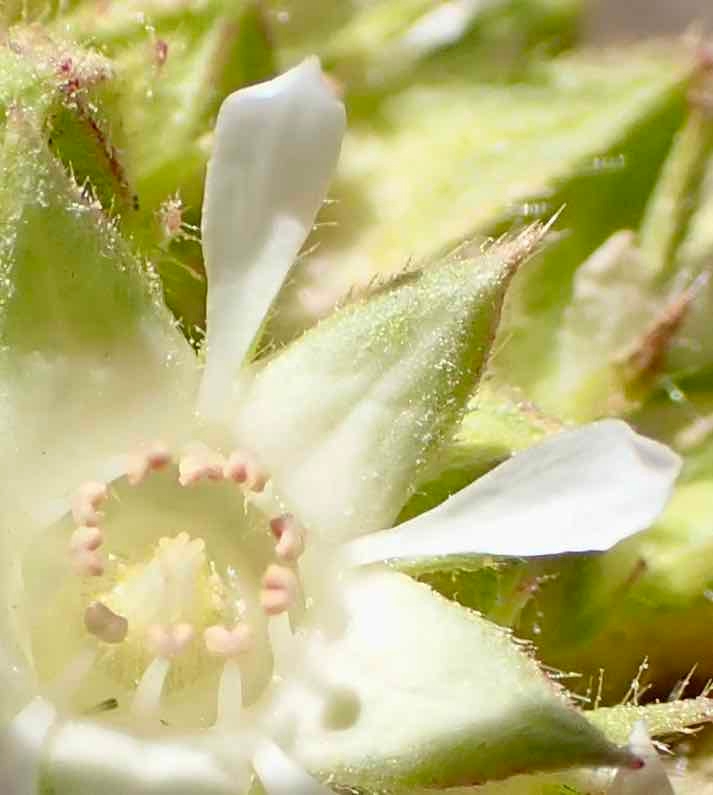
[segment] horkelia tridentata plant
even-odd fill
[[[605,549],[650,525],[665,503],[680,464],[674,453],[614,420],[558,434],[506,462],[434,510],[392,528],[431,454],[461,415],[489,350],[510,276],[544,234],[539,227],[491,248],[474,260],[455,256],[424,271],[408,272],[348,304],[281,351],[256,355],[261,325],[314,221],[337,161],[346,115],[312,59],[276,79],[229,96],[218,117],[204,203],[203,244],[210,286],[203,368],[159,301],[155,279],[146,279],[99,206],[87,201],[46,146],[33,122],[32,107],[9,108],[3,145],[1,364],[2,602],[0,646],[3,792],[93,795],[97,792],[235,795],[252,790],[256,776],[268,795],[327,793],[331,782],[379,791],[472,784],[521,772],[575,766],[641,766],[638,755],[609,744],[505,632],[382,563],[479,555],[534,556]]]

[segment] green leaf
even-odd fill
[[[472,235],[498,236],[524,220],[550,215],[566,204],[559,224],[567,233],[515,281],[496,361],[504,382],[524,387],[527,397],[547,408],[547,394],[531,393],[529,388],[553,368],[552,337],[568,300],[575,267],[621,226],[637,226],[660,165],[685,114],[685,94],[693,68],[692,54],[678,48],[666,52],[649,46],[627,51],[626,57],[609,51],[562,56],[528,71],[514,84],[478,82],[479,71],[465,61],[439,73],[436,63],[415,82],[386,95],[370,114],[354,119],[344,144],[338,178],[330,194],[337,201],[322,211],[317,250],[306,258],[296,276],[296,284],[310,284],[311,273],[324,266],[319,285],[338,295],[351,285],[366,283],[374,274],[398,271],[409,261],[436,258]],[[271,330],[278,339],[294,335],[301,327],[278,315],[284,322]]]
[[[438,72],[447,72],[466,63],[480,74],[480,79],[504,76],[521,69],[532,49],[537,48],[539,58],[548,49],[559,49],[574,37],[574,29],[581,7],[579,0],[493,0],[478,4],[457,2],[445,8],[435,7],[426,0],[398,0],[394,2],[372,4],[356,14],[328,41],[323,54],[326,63],[351,94],[357,112],[372,110],[374,99],[353,96],[373,92],[382,93],[407,82],[417,82],[430,75],[415,70],[425,61],[427,71],[436,59]]]
[[[677,134],[644,217],[640,232],[642,257],[647,273],[660,282],[670,278],[676,263],[679,245],[684,240],[693,215],[698,207],[707,160],[713,151],[713,121],[709,111],[694,105],[685,123]]]
[[[626,59],[607,53],[567,55],[540,66],[518,84],[504,85],[478,83],[466,66],[462,73],[409,86],[385,99],[374,119],[354,125],[344,145],[340,184],[332,192],[340,200],[329,217],[339,221],[338,230],[325,232],[323,245],[338,253],[351,276],[399,270],[409,256],[418,259],[435,255],[476,232],[500,229],[515,216],[553,213],[568,198],[569,212],[589,219],[588,234],[601,242],[603,230],[620,228],[641,207],[655,174],[653,164],[660,161],[681,118],[684,92],[691,69],[687,53],[664,53],[648,48],[629,53]],[[624,187],[624,196],[595,224],[591,215]],[[637,204],[625,213],[625,202],[638,195]],[[576,217],[564,215],[568,227],[573,225]]]

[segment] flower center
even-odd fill
[[[256,700],[270,682],[280,648],[291,643],[293,626],[305,607],[298,561],[304,549],[304,533],[292,516],[283,513],[264,474],[250,457],[238,452],[226,457],[204,447],[194,447],[175,461],[159,444],[129,458],[126,477],[110,484],[86,483],[77,490],[70,514],[51,531],[48,543],[28,554],[24,574],[30,593],[45,593],[45,599],[30,599],[31,644],[45,685],[85,712],[100,704],[111,704],[120,718],[141,718],[142,725],[207,726],[240,712],[243,702]]]
[[[221,579],[217,574],[211,576],[207,559],[205,542],[202,538],[193,539],[184,531],[173,538],[161,537],[151,558],[136,565],[118,565],[118,580],[111,590],[98,596],[98,600],[116,614],[125,618],[128,624],[127,640],[132,641],[146,636],[154,625],[173,625],[188,624],[195,627],[203,627],[220,615],[224,591]]]

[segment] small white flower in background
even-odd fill
[[[209,285],[204,370],[155,301],[121,319],[117,337],[86,337],[74,328],[93,307],[68,310],[60,334],[52,310],[34,316],[47,335],[3,339],[2,467],[0,655],[3,793],[237,795],[248,791],[256,774],[268,795],[328,793],[316,777],[378,788],[469,784],[528,768],[631,763],[635,757],[608,744],[503,631],[383,565],[383,561],[488,554],[519,557],[602,550],[649,526],[663,508],[680,466],[676,455],[617,421],[604,421],[560,434],[516,456],[429,513],[392,528],[444,426],[463,406],[485,357],[508,277],[529,243],[496,249],[476,263],[449,263],[338,312],[284,350],[250,364],[260,326],[314,222],[336,164],[345,124],[344,109],[328,88],[316,60],[309,60],[274,80],[228,97],[218,119],[204,205],[203,241]],[[23,300],[23,280],[8,300]]]

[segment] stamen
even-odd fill
[[[242,676],[238,659],[254,647],[254,633],[248,624],[241,624],[231,630],[219,625],[212,626],[204,631],[204,640],[208,652],[214,655],[227,658],[221,676],[218,694],[216,726],[223,725],[236,725],[239,721],[243,703]]]
[[[237,657],[251,650],[254,644],[254,634],[250,626],[245,624],[241,624],[231,630],[223,626],[215,625],[206,629],[204,633],[204,640],[208,652],[216,656],[227,657]]]
[[[246,456],[240,451],[234,451],[228,458],[224,468],[224,475],[225,479],[233,481],[240,484],[246,483],[248,478],[248,462]]]
[[[171,660],[164,657],[158,657],[153,660],[145,671],[135,692],[131,708],[134,715],[145,719],[156,716],[159,710],[161,698],[166,680],[171,666]]]
[[[230,455],[224,467],[224,477],[237,483],[242,485],[247,489],[254,492],[262,492],[269,478],[265,472],[260,468],[253,456],[246,452],[241,450],[237,450]]]
[[[268,479],[263,485],[261,491],[247,491],[246,498],[248,502],[266,516],[271,516],[280,515],[285,508],[278,498],[274,491],[272,480]]]
[[[276,745],[270,741],[263,741],[257,749],[252,760],[253,767],[267,795],[324,795],[333,795],[332,791],[312,777],[291,759]]]
[[[191,486],[205,479],[217,481],[224,479],[224,458],[217,452],[212,450],[205,445],[194,445],[179,461],[179,483],[183,486]]]
[[[128,457],[126,465],[126,472],[128,483],[132,486],[137,486],[145,479],[149,472],[150,468],[147,457],[139,454],[135,454]]]
[[[163,691],[170,669],[172,661],[188,647],[195,637],[195,631],[193,625],[185,623],[172,626],[152,625],[147,629],[147,645],[156,656],[145,671],[134,695],[132,706],[132,711],[135,715],[145,718],[153,717],[158,714]]]
[[[100,528],[83,526],[75,530],[70,539],[70,550],[76,553],[82,551],[95,551],[100,548],[104,540],[103,533]]]
[[[103,576],[105,569],[104,560],[99,552],[86,549],[80,549],[72,553],[72,567],[76,575],[82,577],[98,577]]]
[[[296,572],[291,568],[272,563],[268,568],[263,578],[262,587],[260,598],[262,606],[267,615],[272,616],[285,612],[294,604],[300,592],[299,582]]]
[[[304,531],[291,514],[285,514],[272,519],[270,525],[272,531],[277,540],[275,550],[277,558],[282,562],[295,563],[304,552],[305,542]]]
[[[167,446],[158,441],[153,443],[144,451],[129,456],[126,468],[128,483],[133,486],[139,485],[151,471],[158,471],[166,467],[171,461],[171,454]]]
[[[70,551],[73,569],[78,576],[103,576],[105,569],[104,562],[102,557],[97,550],[102,546],[104,540],[102,531],[96,527],[83,526],[74,531],[70,539]]]
[[[75,693],[97,660],[97,646],[94,642],[89,643],[75,656],[64,670],[51,685],[50,692],[55,702],[65,701]]]
[[[85,609],[84,620],[85,626],[88,632],[104,643],[111,644],[119,644],[124,641],[128,633],[128,623],[127,619],[116,614],[100,601],[91,604]]]
[[[219,683],[217,705],[217,713],[215,726],[235,726],[239,722],[243,705],[243,690],[241,669],[237,660],[229,659],[225,662]]]
[[[273,665],[275,673],[280,674],[283,670],[292,660],[295,651],[294,638],[288,615],[285,611],[277,615],[273,615],[268,619],[267,627],[269,642],[273,657]]]
[[[147,643],[152,652],[157,656],[168,659],[173,659],[182,653],[190,644],[196,635],[193,625],[186,623],[182,623],[172,626],[165,626],[156,624],[149,627],[147,631]]]
[[[103,515],[98,509],[108,499],[108,489],[106,483],[94,482],[86,482],[79,489],[73,501],[72,508],[72,514],[74,519],[78,525],[87,526],[97,526]]]

